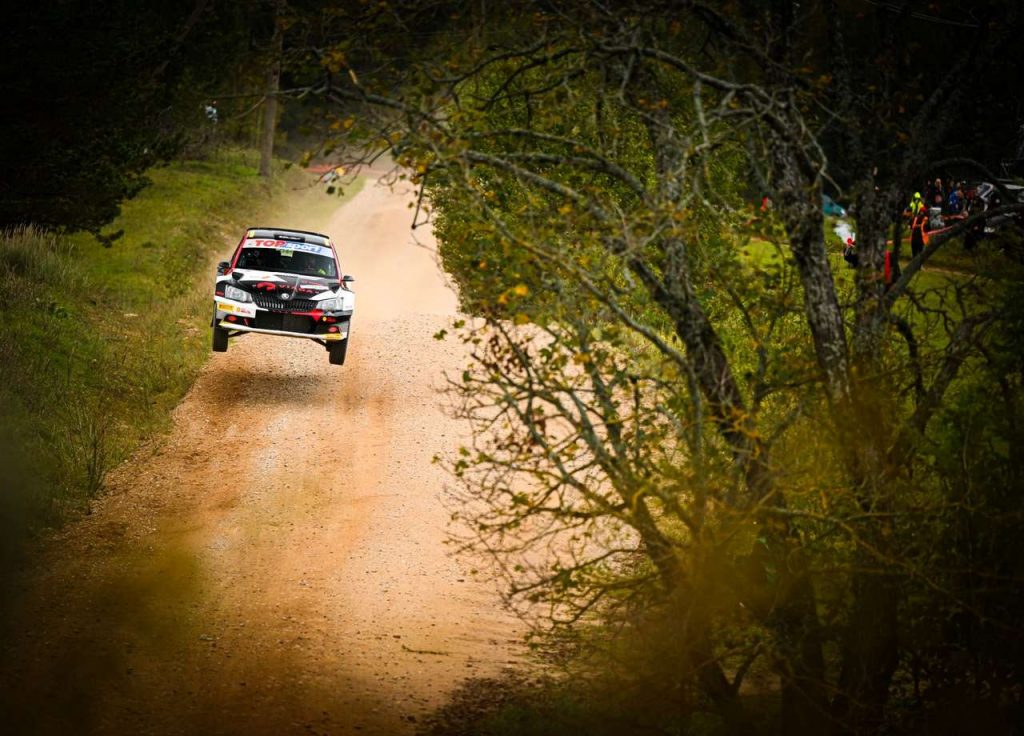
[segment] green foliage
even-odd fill
[[[443,263],[459,286],[463,308],[479,318],[458,332],[472,357],[455,392],[460,414],[474,425],[473,443],[448,462],[457,482],[457,538],[467,549],[494,557],[512,604],[547,631],[577,633],[575,653],[600,651],[614,692],[657,692],[680,709],[643,725],[668,731],[755,731],[763,714],[782,732],[820,733],[834,727],[867,733],[935,717],[940,694],[978,680],[987,683],[967,697],[976,708],[1021,702],[1008,683],[1021,664],[1018,649],[1007,645],[1008,669],[964,658],[1019,638],[1013,572],[1019,555],[1005,532],[1020,515],[1011,462],[1021,390],[1013,375],[1020,347],[998,336],[1013,323],[1006,283],[1021,279],[1006,258],[995,258],[987,273],[914,272],[942,246],[938,236],[895,285],[883,280],[882,255],[909,182],[969,136],[953,135],[978,120],[971,102],[985,97],[1003,54],[1019,36],[1021,16],[1008,2],[986,2],[979,11],[1006,22],[950,21],[946,2],[899,16],[890,7],[681,5],[669,20],[658,5],[637,1],[628,13],[585,2],[488,10],[452,26],[453,44],[440,42],[407,74],[399,95],[371,99],[354,75],[352,99],[368,103],[358,128],[395,154],[432,208]],[[847,269],[821,211],[821,191],[839,186],[856,207],[860,267]],[[488,728],[545,732],[546,703],[534,701],[521,710],[513,703]],[[599,696],[573,724],[597,733],[618,714],[637,717],[631,703]],[[937,78],[912,67],[927,49],[938,54],[956,33],[971,39]],[[633,660],[600,640],[613,629],[633,644],[654,627],[659,644]],[[754,674],[779,709],[744,703]],[[746,197],[772,194],[772,210],[755,213]],[[956,647],[940,650],[951,621],[961,628]],[[979,128],[1005,131],[1006,121],[984,120]],[[1008,417],[997,424],[985,418],[999,407]]]
[[[935,484],[930,490],[937,512],[932,520],[903,526],[904,543],[941,572],[940,584],[950,595],[938,605],[922,581],[914,581],[908,595],[905,638],[909,654],[902,680],[902,696],[936,719],[952,719],[966,729],[974,718],[991,724],[992,729],[1002,728],[999,702],[1019,686],[1018,666],[1024,659],[1024,645],[1007,622],[1024,620],[1024,597],[1020,583],[1024,549],[1019,532],[1024,473],[1019,447],[1024,439],[1024,368],[1019,360],[1024,351],[1023,281],[1017,276],[1004,289],[995,288],[997,307],[1007,318],[994,336],[988,357],[967,372],[928,436],[921,439],[922,464],[934,473]]]
[[[401,162],[417,168],[416,182],[422,183],[433,207],[442,265],[458,282],[462,308],[470,313],[514,317],[517,313],[539,322],[578,309],[587,298],[578,294],[580,273],[630,295],[624,299],[667,332],[672,330],[625,273],[619,260],[608,258],[601,241],[608,231],[580,205],[532,186],[513,173],[481,168],[468,175],[461,169],[444,166],[445,151],[434,141],[423,147],[409,140]],[[458,89],[460,104],[452,106],[449,119],[462,140],[451,142],[457,152],[463,144],[535,172],[562,186],[583,192],[605,209],[636,220],[636,237],[658,228],[663,213],[651,211],[620,178],[598,167],[579,167],[580,156],[592,156],[646,183],[657,179],[640,112],[609,98],[599,71],[587,72],[585,59],[567,53],[565,60],[549,67],[518,69],[513,61],[493,64],[482,74],[470,76]],[[721,238],[722,206],[743,209],[742,155],[735,148],[723,148],[705,163],[708,187],[715,193],[715,203],[695,201],[676,226],[694,241],[693,266],[710,292],[738,266],[741,255],[734,238]],[[672,101],[682,129],[688,128],[689,103],[684,95]],[[573,78],[573,85],[556,86],[558,78]],[[548,93],[535,94],[534,90],[552,88]],[[469,64],[469,59],[449,63]]]

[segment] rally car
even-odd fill
[[[336,251],[329,237],[323,234],[289,229],[251,228],[245,234],[230,260],[219,263],[215,283],[212,346],[215,352],[227,352],[229,338],[249,333],[260,333],[313,340],[327,348],[330,364],[342,365],[345,361],[356,294],[348,286],[355,280],[341,271]]]

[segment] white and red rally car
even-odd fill
[[[334,245],[327,235],[290,229],[254,228],[248,230],[236,249],[231,261],[220,262],[215,285],[212,346],[215,352],[226,352],[229,338],[247,333],[260,333],[309,339],[319,343],[328,350],[330,364],[342,365],[345,360],[356,296],[348,287],[355,279],[342,273]]]

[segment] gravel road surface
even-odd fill
[[[45,545],[42,564],[25,582],[21,607],[2,673],[7,726],[24,733],[254,734],[408,734],[466,678],[495,674],[518,656],[519,626],[501,608],[493,585],[473,579],[469,563],[453,558],[444,543],[448,512],[443,503],[445,475],[430,459],[464,439],[465,429],[445,414],[439,388],[443,372],[462,369],[461,346],[431,338],[455,316],[456,301],[435,264],[428,232],[410,233],[409,198],[372,181],[325,222],[290,221],[281,225],[327,231],[339,245],[345,270],[356,276],[357,308],[346,366],[330,366],[323,348],[305,341],[251,335],[233,341],[227,354],[214,354],[192,391],[176,410],[173,429],[115,471],[92,513]]]

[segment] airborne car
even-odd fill
[[[247,231],[230,259],[218,265],[215,285],[212,346],[217,353],[228,350],[228,338],[249,333],[260,333],[313,340],[327,348],[330,364],[341,365],[345,361],[355,297],[348,285],[355,279],[342,273],[334,246],[329,237],[323,234],[289,229],[253,228]]]

